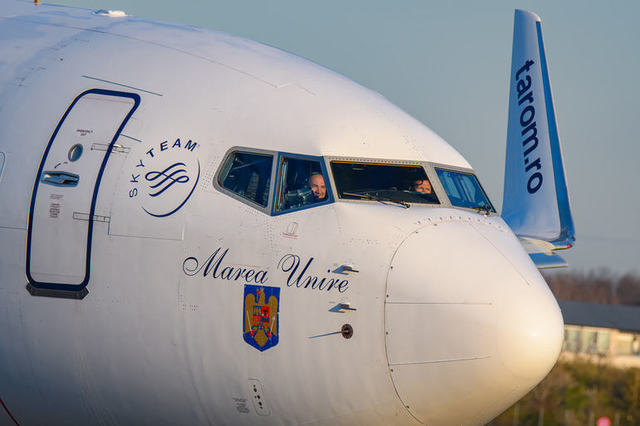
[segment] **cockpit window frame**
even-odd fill
[[[213,179],[213,184],[214,188],[228,196],[245,204],[267,215],[271,215],[272,208],[274,201],[275,182],[279,155],[277,151],[253,148],[242,146],[233,146],[227,150],[223,156]],[[243,153],[270,156],[272,157],[271,175],[270,176],[268,201],[266,207],[240,195],[222,186],[220,181],[222,173],[225,171],[225,166],[230,156],[235,153]]]
[[[337,188],[331,166],[331,161],[341,162],[364,163],[386,165],[409,166],[417,166],[423,168],[431,184],[439,203],[409,203],[413,206],[418,206],[438,208],[447,207],[451,207],[451,204],[441,183],[435,170],[429,162],[391,159],[386,159],[359,157],[325,156],[326,167],[329,173],[332,188]],[[342,198],[336,197],[342,202],[371,203],[380,203],[374,200]]]
[[[330,176],[324,156],[316,156],[296,153],[284,152],[278,152],[277,159],[275,166],[276,171],[274,184],[275,184],[274,192],[272,196],[271,211],[271,216],[277,216],[317,207],[333,203],[335,202],[333,191],[333,187],[332,176]],[[320,166],[322,174],[325,180],[326,189],[327,193],[326,200],[320,202],[304,205],[299,207],[282,210],[276,210],[277,205],[276,200],[280,193],[280,175],[282,162],[284,161],[285,157],[288,158],[309,161],[317,161]]]
[[[458,206],[452,204],[447,193],[442,184],[436,169],[447,170],[465,174],[473,175],[475,177],[478,184],[493,211],[484,212],[488,215],[499,215],[486,190],[485,190],[476,173],[473,169],[469,168],[455,166],[439,163],[429,163],[432,172],[437,178],[437,182],[446,198],[448,203],[451,208],[460,209],[477,212],[478,208]]]
[[[497,211],[474,170],[470,168],[454,166],[448,164],[420,161],[346,156],[319,156],[254,148],[243,146],[233,146],[226,151],[213,178],[213,185],[215,189],[269,216],[279,216],[333,203],[337,201],[351,203],[370,203],[378,204],[375,200],[339,198],[334,192],[336,185],[331,166],[331,161],[407,166],[418,166],[423,168],[439,201],[439,204],[433,204],[411,203],[411,205],[435,208],[453,208],[477,212],[477,208],[454,206],[444,188],[436,169],[443,169],[475,176],[481,189],[494,211],[485,213],[489,215],[498,215]],[[327,191],[327,200],[290,209],[280,211],[276,211],[276,199],[280,186],[279,178],[281,162],[285,157],[295,159],[311,161],[318,161],[325,180]],[[220,179],[229,156],[235,152],[272,156],[272,163],[267,207],[239,195],[221,185]]]

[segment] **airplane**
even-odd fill
[[[555,364],[563,341],[563,319],[557,304],[539,270],[567,265],[556,251],[572,247],[575,236],[539,16],[527,11],[515,11],[503,212],[497,213],[469,163],[441,137],[373,91],[327,69],[279,49],[219,32],[131,17],[120,11],[96,11],[11,0],[2,2],[0,68],[0,424],[333,424],[484,424],[504,411],[540,382]]]

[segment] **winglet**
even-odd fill
[[[571,248],[576,240],[571,212],[555,113],[540,19],[535,13],[516,9],[515,13],[509,107],[504,194],[502,216],[518,237],[546,242],[553,250]]]

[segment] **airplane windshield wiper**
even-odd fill
[[[406,202],[398,200],[394,200],[390,198],[386,197],[381,197],[369,194],[368,193],[364,194],[353,193],[347,192],[343,192],[343,195],[351,196],[369,200],[377,201],[385,205],[385,202],[389,202],[397,204],[405,208],[409,208],[410,204]]]

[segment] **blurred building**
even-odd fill
[[[640,367],[640,306],[600,304],[593,303],[558,300],[563,315],[565,326],[565,333],[561,359],[568,360],[578,357],[585,357],[597,361],[603,361],[619,367]]]

